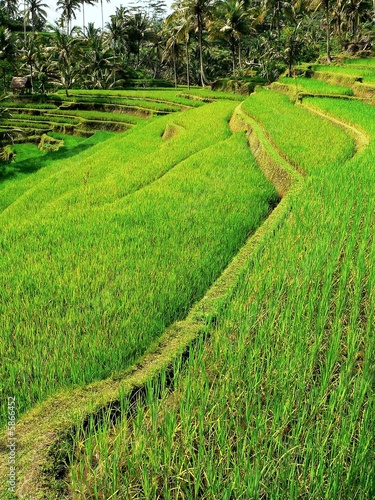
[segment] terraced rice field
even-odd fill
[[[1,264],[4,344],[3,358],[16,362],[2,365],[5,395],[16,390],[20,413],[16,429],[20,447],[17,497],[132,499],[371,498],[374,494],[375,365],[374,172],[375,107],[359,100],[340,99],[327,82],[320,87],[336,97],[305,97],[295,105],[287,95],[263,88],[242,102],[225,98],[178,112],[141,121],[128,131],[92,145],[79,154],[4,182],[4,208],[0,215],[4,260]]]

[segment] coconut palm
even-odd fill
[[[18,0],[1,0],[0,3],[0,9],[4,9],[4,10],[6,14],[9,19],[16,19],[19,11],[19,7]]]
[[[310,9],[315,12],[318,10],[324,10],[325,19],[326,41],[326,49],[327,63],[331,63],[331,17],[332,0],[311,0]]]
[[[72,29],[71,24],[72,19],[76,19],[76,12],[80,7],[80,0],[57,0],[57,9],[62,11],[62,16],[66,21],[66,27],[67,25],[66,34],[70,34]]]
[[[61,85],[65,90],[67,96],[69,96],[69,89],[73,83],[77,80],[81,72],[80,62],[82,55],[82,49],[79,38],[75,36],[77,32],[77,28],[75,28],[68,34],[56,27],[53,30],[53,37],[51,37],[52,45],[46,49],[54,62],[54,66],[57,76],[57,83]]]
[[[97,0],[80,0],[80,1],[82,8],[82,14],[83,18],[82,23],[82,30],[84,33],[85,29],[85,4],[92,6],[96,4],[97,2]]]
[[[103,4],[103,0],[100,0],[101,7],[101,11],[102,25],[102,30],[104,30],[104,15]],[[110,3],[110,0],[106,0],[107,3]]]
[[[126,20],[125,29],[130,49],[134,53],[136,57],[136,67],[140,67],[140,52],[142,43],[152,39],[154,35],[152,29],[151,24],[145,12],[136,12],[132,15],[129,15]]]
[[[203,32],[206,27],[206,22],[212,18],[212,10],[213,0],[182,0],[180,4],[178,4],[179,8],[186,9],[185,16],[189,18],[191,16],[194,20],[195,30],[197,34],[198,40],[199,59],[201,83],[204,87],[207,81],[205,76],[203,60]]]
[[[249,33],[251,26],[250,15],[246,9],[243,0],[228,0],[226,1],[221,1],[218,5],[218,15],[214,22],[212,23],[211,30],[214,37],[223,38],[229,43],[232,57],[232,63],[233,75],[236,71],[236,58],[238,53],[238,63],[240,68],[242,67],[241,46],[241,41],[243,37]]]
[[[38,31],[43,28],[47,20],[47,12],[48,11],[44,10],[49,8],[47,4],[43,3],[42,4],[42,0],[27,0],[26,4],[26,8],[23,13],[26,22],[31,22],[33,32],[36,28]]]
[[[175,86],[177,89],[177,64],[179,60],[183,53],[183,46],[178,36],[178,31],[173,30],[171,36],[167,40],[164,52],[163,53],[163,61],[168,61],[172,62],[174,75],[174,80]]]
[[[16,50],[14,40],[14,36],[10,30],[4,26],[0,26],[0,66],[2,69],[2,77],[3,89],[5,92],[6,84],[6,76],[7,70],[11,69],[14,62]]]
[[[173,9],[174,7],[174,11],[166,20],[166,25],[167,29],[172,28],[176,35],[178,41],[183,42],[185,47],[186,69],[186,78],[188,89],[190,89],[190,63],[189,48],[191,36],[192,32],[194,28],[194,18],[192,14],[189,9],[185,8],[180,3],[171,4]]]

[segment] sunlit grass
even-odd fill
[[[1,364],[2,395],[13,394],[17,399],[20,414],[59,389],[100,379],[127,367],[174,321],[185,316],[192,305],[222,271],[250,233],[259,225],[277,199],[276,193],[256,167],[247,147],[243,134],[232,136],[227,123],[236,104],[222,101],[170,117],[161,118],[93,146],[74,156],[48,164],[28,177],[21,177],[3,186],[1,201],[3,209],[0,215],[2,259],[0,263],[1,336],[0,349],[3,358],[13,362]],[[168,141],[161,137],[167,125],[178,127],[178,133]]]
[[[83,497],[98,498],[309,498],[371,498],[372,492],[374,443],[372,430],[375,426],[374,369],[375,338],[373,334],[375,301],[374,176],[374,143],[353,157],[353,142],[342,130],[303,109],[294,107],[284,96],[264,91],[245,101],[243,108],[263,125],[273,143],[308,174],[302,194],[293,200],[291,213],[257,260],[251,262],[231,301],[211,329],[211,341],[196,346],[182,372],[176,372],[172,394],[161,377],[161,387],[150,384],[144,406],[139,406],[132,419],[126,420],[127,402],[123,401],[123,421],[115,427],[104,423],[98,431],[86,432],[80,448],[76,448],[75,462],[70,474],[72,491]],[[375,109],[362,103],[315,98],[310,101],[325,110],[364,128],[374,137]]]
[[[297,77],[293,79],[284,77],[277,80],[282,83],[287,84],[296,92],[301,92],[317,94],[336,95],[345,95],[352,96],[353,92],[351,88],[339,85],[332,85],[327,83],[323,81],[316,80],[312,78]]]

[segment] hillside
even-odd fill
[[[129,130],[96,141],[95,136],[78,142],[63,159],[49,160],[30,173],[24,165],[1,183],[1,260],[2,358],[13,362],[2,364],[3,395],[14,394],[17,400],[18,498],[362,498],[373,497],[374,359],[374,170],[374,109],[371,94],[375,65],[360,62],[308,69],[310,76],[282,80],[245,98],[206,93],[192,99],[164,90]],[[80,109],[75,100],[93,105],[94,96],[72,96],[68,108],[76,107],[77,114],[107,111]],[[6,429],[2,435],[2,458],[6,458]],[[146,109],[145,100],[133,107]],[[107,95],[104,99],[130,99]]]

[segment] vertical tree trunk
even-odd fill
[[[33,66],[31,61],[30,64],[30,72],[31,88],[31,93],[33,90]]]
[[[327,61],[330,65],[331,61],[330,42],[330,25],[329,6],[329,0],[325,0],[325,4],[326,24],[326,45],[327,57]]]
[[[232,61],[232,71],[234,77],[236,72],[235,55],[235,45],[233,39],[231,43]]]
[[[177,71],[176,58],[174,54],[173,58],[174,72],[174,76],[175,88],[177,88]]]
[[[200,66],[200,70],[201,84],[203,88],[205,85],[205,79],[203,63],[203,53],[202,32],[202,23],[201,16],[202,15],[198,14],[198,20],[197,18],[198,24],[198,40],[199,50]]]
[[[82,7],[83,21],[82,30],[84,34],[85,24],[85,7],[84,9],[85,2],[86,1],[82,0]]]
[[[113,86],[115,83],[115,71],[116,55],[116,46],[114,42],[114,57],[112,70],[113,72]]]
[[[188,42],[188,40],[187,39],[185,44],[186,54],[186,70],[187,82],[188,90],[190,90],[190,70],[189,65],[190,67],[189,60]]]
[[[24,39],[26,42],[26,16],[24,16]],[[24,0],[24,12],[26,9],[26,1]]]
[[[238,62],[240,71],[242,71],[242,55],[241,51],[242,53],[241,46],[241,41],[239,38],[238,45]]]

